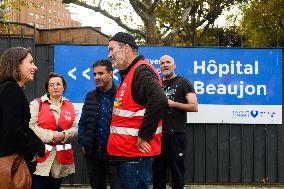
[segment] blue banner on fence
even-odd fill
[[[255,49],[233,48],[187,48],[165,47],[139,47],[139,52],[144,55],[155,68],[160,72],[159,67],[159,60],[162,55],[168,54],[175,59],[176,67],[175,73],[183,76],[191,81],[195,88],[199,104],[208,105],[233,105],[237,106],[242,105],[282,105],[282,49]],[[65,96],[73,102],[82,103],[87,92],[95,88],[92,73],[91,65],[96,61],[103,58],[107,58],[107,46],[77,46],[55,45],[55,71],[60,73],[67,79],[68,87]],[[119,83],[119,75],[117,70],[115,70],[114,82]]]

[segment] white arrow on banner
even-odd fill
[[[87,69],[82,72],[82,74],[83,76],[89,80],[90,80],[90,76],[87,74],[90,70],[90,68]]]
[[[118,69],[115,69],[113,72],[113,78],[118,81],[118,77],[115,75],[118,71]]]
[[[76,70],[76,67],[74,68],[69,71],[68,70],[68,75],[75,80],[76,80],[76,76],[73,74]]]

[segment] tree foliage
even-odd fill
[[[15,14],[19,13],[22,9],[24,7],[31,7],[36,8],[36,9],[40,7],[40,3],[36,2],[30,2],[27,0],[0,0],[0,22],[3,23],[3,28],[4,28],[1,32],[7,33],[8,32],[12,33],[11,28],[14,28],[14,25],[11,24],[12,18],[13,18]]]
[[[201,42],[207,40],[210,33],[214,27],[214,23],[218,17],[222,14],[223,10],[229,9],[231,6],[236,4],[240,2],[246,2],[243,0],[222,0],[224,1],[216,0],[190,0],[192,1],[184,0],[165,0],[163,4],[159,7],[159,11],[157,13],[159,18],[158,22],[161,27],[161,31],[165,33],[171,32],[169,33],[171,34],[164,39],[169,39],[168,44],[173,42],[177,44],[184,45],[205,45]]]
[[[23,7],[32,7],[37,8],[39,7],[39,3],[35,2],[30,2],[29,4],[28,0],[4,0],[0,1],[0,21],[5,22],[9,22],[12,17],[15,15],[13,14],[20,12]]]
[[[242,35],[244,35],[245,39],[245,45],[249,46],[260,47],[269,47],[284,46],[284,0],[252,0],[251,3],[243,7],[243,17],[241,21],[240,27]]]
[[[243,2],[245,0],[128,0],[133,11],[123,15],[113,15],[112,12],[115,9],[123,10],[124,9],[122,0],[117,0],[117,3],[110,3],[105,0],[95,0],[90,4],[83,0],[63,0],[63,2],[68,4],[71,3],[96,11],[116,22],[121,27],[130,32],[141,36],[148,45],[198,45],[196,39],[204,38],[208,29],[214,25],[214,21],[221,15],[222,11],[228,8],[232,5],[239,2]],[[127,23],[127,18],[132,17],[135,13],[141,20],[143,24],[135,28],[130,24],[132,19]],[[126,11],[121,11],[125,13]]]

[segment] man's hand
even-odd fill
[[[142,139],[139,137],[138,137],[136,145],[137,145],[138,151],[145,153],[149,153],[151,152],[151,148],[150,144],[146,141]]]
[[[38,156],[36,154],[33,159],[32,158],[31,162],[36,162],[38,158]]]
[[[84,147],[82,147],[81,150],[82,155],[86,155],[86,152]]]
[[[175,103],[173,100],[168,99],[168,107],[173,108]]]

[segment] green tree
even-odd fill
[[[0,1],[0,21],[5,22],[9,22],[11,18],[12,18],[14,14],[21,11],[22,7],[33,7],[37,8],[39,7],[39,3],[35,2],[30,2],[30,3],[26,0],[4,0]]]
[[[23,7],[30,7],[39,8],[40,6],[40,4],[36,2],[30,2],[27,0],[0,0],[0,22],[2,22],[4,27],[4,30],[0,32],[10,32],[12,31],[7,28],[11,28],[11,24],[10,23],[12,19],[15,14],[20,12]]]
[[[205,36],[201,39],[199,41],[200,46],[216,46],[235,47],[241,47],[242,45],[242,36],[239,35],[238,27],[236,26],[231,26],[233,27],[223,28],[209,28],[207,31]],[[198,36],[202,31],[203,30],[198,30],[197,32]]]
[[[63,2],[68,4],[72,3],[98,12],[116,22],[121,27],[131,33],[139,35],[143,38],[148,45],[174,45],[172,44],[181,45],[196,45],[195,40],[204,37],[209,28],[213,25],[215,20],[221,15],[222,11],[228,8],[232,5],[238,2],[242,2],[245,0],[168,0],[128,0],[133,12],[122,11],[121,15],[112,15],[113,11],[120,9],[125,9],[125,2],[122,0],[117,0],[116,4],[115,2],[110,3],[105,0],[94,0],[90,5],[87,1],[81,0],[63,0]],[[136,14],[141,20],[143,24],[135,28],[130,24],[133,19],[133,14]],[[122,15],[123,13],[127,14]]]
[[[214,23],[218,17],[222,14],[223,10],[228,10],[231,6],[243,2],[247,2],[244,0],[222,0],[224,1],[216,0],[190,0],[192,1],[184,0],[165,0],[163,4],[159,8],[158,14],[160,29],[165,33],[171,32],[165,39],[167,39],[166,43],[170,44],[174,42],[181,45],[192,45],[196,46],[204,45],[204,41],[208,40],[208,37],[212,38],[211,34],[212,30],[216,29]]]
[[[242,34],[245,38],[245,42],[244,42],[246,46],[261,47],[275,47],[279,46],[284,47],[284,0],[254,0],[247,5],[243,7],[243,17],[241,21],[240,28]]]

